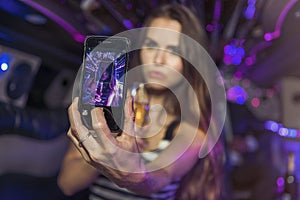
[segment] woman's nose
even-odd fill
[[[165,51],[162,49],[157,49],[156,52],[154,59],[154,62],[159,64],[163,64],[164,63],[165,55]]]

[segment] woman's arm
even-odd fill
[[[58,182],[57,180],[58,185],[65,195],[70,196],[88,187],[96,178],[99,174],[99,172],[93,167],[86,162],[82,157],[80,153],[73,144],[71,144],[67,153],[63,161],[62,167],[58,177]]]
[[[170,183],[179,179],[189,172],[195,164],[199,158],[198,156],[201,145],[204,139],[204,133],[197,129],[192,127],[189,124],[182,122],[178,131],[176,135],[173,139],[168,147],[163,151],[160,154],[155,160],[151,162],[146,165],[147,171],[150,171],[146,180],[153,183],[148,188],[153,192],[155,192],[170,184]]]

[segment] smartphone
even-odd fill
[[[92,125],[90,111],[95,107],[102,107],[104,111],[104,115],[106,119],[108,127],[109,127],[112,133],[119,133],[123,130],[124,112],[124,106],[126,94],[126,75],[128,67],[128,50],[130,43],[129,39],[123,37],[119,37],[111,36],[113,37],[101,36],[89,36],[85,39],[84,46],[83,64],[81,78],[81,88],[79,92],[79,109],[81,113],[82,120],[84,124],[88,129],[92,129]]]

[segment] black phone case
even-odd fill
[[[124,115],[123,108],[125,106],[114,108],[113,108],[109,106],[99,106],[103,108],[105,118],[108,126],[112,133],[116,133],[117,134],[121,132],[122,132]],[[91,116],[91,111],[94,107],[95,106],[83,105],[81,102],[82,92],[82,88],[85,70],[85,66],[83,64],[80,76],[79,93],[79,98],[78,105],[82,120],[83,124],[89,129],[91,130],[93,129]],[[127,91],[126,82],[126,77],[124,81],[123,95],[124,99],[123,100],[122,105],[124,105],[126,92],[125,94],[126,89]],[[128,67],[128,53],[126,53],[126,58],[125,73],[127,73]],[[89,36],[91,37],[95,37],[99,38],[99,42],[101,39],[102,41],[110,37],[102,36]],[[118,113],[117,114],[120,118],[119,120],[120,126],[116,123],[114,113]],[[127,44],[127,49],[129,45],[129,39],[128,41],[125,37]],[[86,53],[86,49],[87,47],[85,46],[84,54],[87,54]],[[85,55],[84,55],[84,59],[85,59]],[[86,45],[86,41],[85,44]]]

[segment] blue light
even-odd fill
[[[233,87],[236,94],[240,94],[244,93],[244,89],[240,86],[235,86]]]
[[[132,29],[133,27],[133,25],[131,21],[127,19],[124,19],[123,21],[123,25],[128,29]]]
[[[246,100],[246,97],[244,96],[237,96],[236,101],[238,104],[244,104]]]
[[[297,130],[295,129],[289,129],[289,136],[294,138],[295,137],[297,136]]]
[[[227,44],[224,48],[225,55],[226,54],[232,56],[236,54],[236,47],[232,44],[228,45]]]
[[[235,65],[240,65],[245,54],[245,51],[243,47],[242,46],[238,46],[238,47],[233,44],[229,44],[224,47],[224,54],[225,54],[223,59],[226,64],[231,64],[231,63]]]
[[[244,104],[247,99],[247,94],[243,88],[239,86],[235,86],[231,89],[233,89],[235,96],[235,101],[239,104]]]
[[[235,86],[231,88],[227,91],[227,99],[231,101],[235,102],[239,104],[244,104],[247,99],[247,94],[243,88],[239,86]]]
[[[270,130],[271,124],[274,122],[272,121],[266,121],[265,124],[265,129]]]
[[[272,131],[273,132],[283,137],[294,138],[300,138],[300,130],[297,130],[297,129],[282,127],[284,126],[280,123],[279,123],[269,120],[270,121],[266,121],[264,125],[266,130]]]
[[[237,50],[237,54],[241,56],[242,58],[244,56],[245,52],[244,48],[242,47],[238,47]]]
[[[273,132],[277,132],[279,129],[279,124],[273,121],[268,121],[265,123],[265,127],[268,131],[269,130]]]
[[[253,18],[255,14],[255,10],[256,10],[254,5],[249,5],[245,11],[244,16],[246,17],[244,18],[251,19]]]
[[[252,19],[254,17],[256,10],[255,3],[256,5],[256,0],[248,0],[248,5],[244,13],[245,18],[250,19]]]
[[[1,9],[5,11],[18,17],[24,17],[26,14],[36,12],[33,9],[20,1],[19,1],[3,0],[5,1],[0,1],[0,5]]]
[[[289,131],[288,130],[287,128],[280,128],[278,134],[279,132],[279,135],[283,136],[287,136]]]
[[[276,132],[278,131],[280,127],[279,127],[278,123],[274,122],[273,122],[270,128],[271,131]]]
[[[232,57],[232,64],[237,65],[241,64],[242,60],[242,57],[238,55],[236,55]]]
[[[0,70],[3,72],[7,71],[9,68],[9,64],[11,59],[11,55],[7,53],[4,53],[4,52],[0,54]]]
[[[1,66],[1,70],[3,71],[7,71],[8,69],[8,64],[6,63],[2,63]]]

